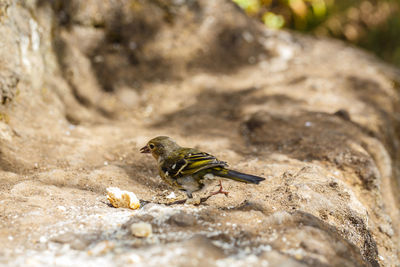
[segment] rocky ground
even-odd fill
[[[0,206],[0,264],[7,266],[69,266],[78,264],[88,266],[308,266],[399,266],[400,229],[399,200],[400,154],[400,72],[380,62],[366,53],[333,40],[316,39],[282,31],[270,31],[248,18],[229,1],[106,1],[100,6],[97,1],[29,1],[5,0],[0,2]],[[160,181],[153,158],[138,151],[149,139],[159,135],[170,135],[182,145],[196,147],[228,162],[233,169],[265,177],[266,181],[257,186],[223,181],[229,196],[217,195],[201,205],[164,205],[174,200],[167,197],[173,190]],[[118,209],[111,207],[106,199],[106,188],[111,186],[134,192],[143,201],[140,210]],[[152,235],[145,237],[132,236],[131,224],[143,222],[152,225]],[[178,200],[185,196],[179,192],[174,192]],[[207,191],[216,190],[217,180]]]

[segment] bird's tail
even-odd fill
[[[235,171],[220,167],[216,167],[218,168],[213,168],[213,172],[212,172],[214,175],[230,179],[241,182],[248,183],[258,184],[262,181],[266,179],[261,177],[260,177],[243,173]]]

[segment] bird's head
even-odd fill
[[[143,147],[140,150],[141,153],[151,153],[155,159],[164,158],[168,157],[169,154],[174,151],[180,147],[175,141],[170,138],[166,136],[159,136],[157,137],[152,139]]]

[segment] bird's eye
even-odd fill
[[[149,144],[149,148],[152,149],[154,149],[155,145],[153,144]]]

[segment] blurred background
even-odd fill
[[[308,33],[318,36],[329,36],[344,40],[372,52],[384,60],[397,66],[400,67],[400,0],[232,0],[236,3],[250,16],[255,17],[264,23],[267,27],[277,29],[282,28],[286,28]]]

